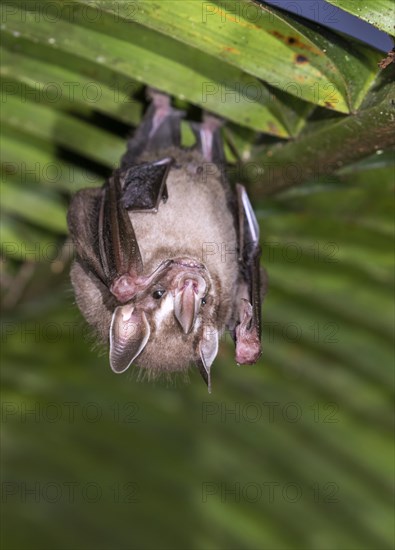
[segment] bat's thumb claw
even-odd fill
[[[238,364],[255,364],[258,360],[262,353],[261,344],[257,335],[253,335],[251,334],[249,338],[246,338],[237,342],[236,348],[235,359]]]
[[[261,347],[260,336],[256,325],[249,326],[253,317],[252,306],[247,300],[243,300],[243,307],[241,323],[236,328],[236,362],[240,364],[254,364],[259,358],[262,352]]]

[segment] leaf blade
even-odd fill
[[[364,20],[385,32],[393,36],[395,35],[395,4],[390,0],[325,0],[329,3],[354,15],[359,18]]]

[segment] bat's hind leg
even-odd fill
[[[172,147],[180,147],[181,143],[181,133],[180,124],[185,112],[172,108],[169,96],[152,88],[148,88],[147,94],[151,101],[142,121],[127,145],[127,151],[121,160],[121,169],[127,168],[134,164],[138,163],[140,156],[147,153],[160,154],[160,151]]]
[[[221,129],[223,122],[218,118],[205,112],[202,123],[191,122],[190,124],[196,140],[194,148],[200,152],[206,161],[214,163],[223,171],[225,164],[225,158]]]

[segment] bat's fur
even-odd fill
[[[157,213],[130,213],[143,258],[143,262],[149,271],[153,271],[160,261],[173,257],[188,256],[206,265],[209,272],[218,283],[216,299],[220,308],[221,325],[229,322],[239,275],[237,240],[233,214],[227,206],[226,192],[218,169],[211,166],[209,182],[204,175],[204,166],[208,164],[198,152],[169,149],[162,152],[166,156],[172,156],[176,161],[167,178],[169,198],[167,202],[161,205]]]

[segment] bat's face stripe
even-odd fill
[[[164,324],[168,324],[170,320],[174,313],[174,299],[171,293],[167,292],[160,301],[160,304],[158,308],[155,312],[153,317],[156,333],[161,332],[161,328],[162,328]]]

